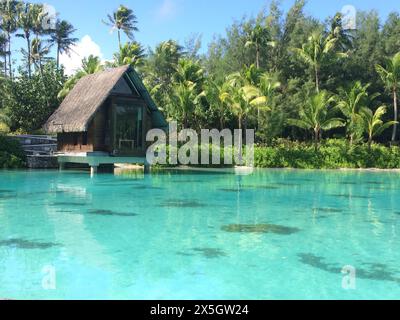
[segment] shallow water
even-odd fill
[[[46,171],[22,172],[0,171],[0,298],[23,299],[297,299],[371,299],[400,298],[400,174],[391,172],[364,172],[260,170],[249,176],[237,176],[233,174],[175,173],[123,176],[99,175],[90,180],[87,173]],[[341,271],[344,266],[353,266],[356,270],[356,290],[346,290],[342,288],[343,275]],[[46,290],[49,277],[55,271],[55,290]]]

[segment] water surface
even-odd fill
[[[0,298],[23,299],[371,299],[400,298],[400,174],[392,172],[365,172],[260,170],[249,176],[237,176],[233,174],[162,173],[145,176],[141,175],[115,176],[106,174],[90,179],[85,172],[25,171],[0,171]],[[341,271],[344,266],[353,266],[356,270],[356,290],[346,290],[342,288],[343,275]],[[54,267],[56,278],[56,290],[44,290],[49,268]]]

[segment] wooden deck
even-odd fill
[[[65,166],[65,164],[69,163],[82,164],[86,164],[90,166],[91,176],[95,175],[99,166],[108,164],[112,165],[119,164],[132,164],[143,165],[146,173],[150,169],[145,157],[129,157],[111,156],[107,153],[97,152],[91,152],[89,153],[60,153],[56,154],[61,171]]]

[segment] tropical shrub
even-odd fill
[[[287,168],[310,169],[335,169],[346,168],[353,169],[368,168],[391,169],[400,168],[400,147],[391,147],[391,148],[376,144],[372,144],[370,149],[365,145],[350,146],[346,140],[328,140],[323,143],[317,151],[312,144],[306,143],[293,142],[284,140],[279,140],[272,145],[267,147],[255,147],[255,166],[262,168]]]
[[[25,155],[18,141],[0,134],[0,169],[20,168],[25,166]]]

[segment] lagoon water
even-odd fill
[[[371,299],[400,298],[400,173],[388,172],[260,170],[246,177],[233,174],[165,172],[145,176],[137,174],[119,176],[100,174],[91,180],[86,172],[28,171],[0,171],[0,298],[19,299]],[[355,269],[355,279],[341,272],[344,266]]]

